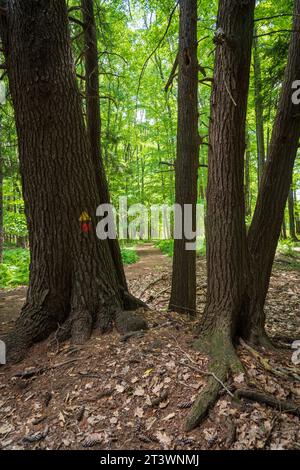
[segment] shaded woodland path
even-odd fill
[[[162,254],[160,250],[152,244],[145,244],[136,246],[136,251],[140,259],[137,263],[125,267],[126,278],[129,282],[140,277],[148,274],[154,271],[158,272],[163,269],[171,266],[171,259],[167,256]]]
[[[127,279],[129,283],[136,281],[139,283],[139,281],[154,272],[158,273],[163,269],[165,269],[171,266],[171,259],[165,255],[162,254],[160,250],[150,243],[136,246],[136,251],[139,257],[139,261],[136,263],[131,265],[125,266],[125,271]],[[21,286],[9,291],[0,290],[0,335],[9,330],[13,325],[26,299],[27,286]]]

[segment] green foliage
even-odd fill
[[[160,249],[162,253],[170,257],[174,256],[173,255],[174,249],[174,241],[172,240],[163,240],[156,242],[156,246]],[[200,245],[197,249],[197,256],[205,256],[206,252],[206,246],[204,241],[200,241]]]
[[[295,246],[296,244],[290,239],[286,239],[288,240],[280,240],[278,244],[277,251],[279,253],[285,256],[297,258],[297,253],[295,250]]]
[[[129,247],[131,248],[122,248],[121,250],[121,254],[123,262],[126,265],[130,265],[136,263],[139,259],[139,258],[134,247]]]
[[[29,250],[20,248],[16,249],[7,248],[9,249],[4,249],[4,253],[3,262],[0,266],[0,288],[12,288],[21,285],[27,285],[29,278],[29,263],[30,257]]]
[[[155,244],[161,251],[164,254],[171,257],[173,256],[174,246],[174,241],[172,240],[163,240],[159,241]]]

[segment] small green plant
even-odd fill
[[[139,260],[139,258],[134,247],[126,248],[122,247],[124,248],[121,248],[121,254],[123,262],[126,265],[134,264],[135,263]]]
[[[162,240],[155,243],[156,247],[158,247],[161,251],[164,254],[171,257],[173,256],[174,246],[174,241],[172,240]]]
[[[295,249],[294,251],[295,244],[292,240],[288,239],[286,240],[280,240],[278,244],[277,251],[278,252],[284,256],[295,257],[297,256]]]
[[[160,249],[162,253],[167,255],[171,257],[173,256],[174,248],[174,241],[172,240],[160,240],[162,241],[158,241],[155,245]],[[200,246],[201,247],[197,248],[197,255],[200,256],[205,256],[206,252],[206,246],[204,241],[200,241]]]
[[[3,263],[0,264],[0,288],[12,288],[21,285],[27,285],[29,278],[29,269],[30,255],[28,249],[18,248],[6,248],[4,250]]]
[[[284,256],[284,260],[280,260],[282,268],[288,270],[295,270],[300,271],[300,256],[299,252],[297,248],[298,243],[296,243],[289,239],[285,240],[280,240],[277,249],[277,253]],[[280,263],[278,266],[280,267]]]

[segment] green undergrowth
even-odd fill
[[[282,269],[293,270],[300,270],[300,242],[295,242],[289,239],[286,240],[280,240],[278,246],[276,259],[278,267],[282,267]]]
[[[171,257],[173,256],[174,248],[174,241],[172,240],[162,240],[155,243],[155,246],[160,249],[162,253],[166,255]],[[206,247],[204,241],[200,241],[199,245],[200,245],[197,250],[197,256],[202,257],[200,256],[205,256],[206,252]]]
[[[3,263],[0,264],[0,288],[11,288],[16,287],[22,285],[27,285],[29,277],[29,267],[30,257],[28,249],[18,248],[5,248],[3,255]]]
[[[5,289],[10,289],[22,285],[28,285],[29,277],[29,271],[30,255],[28,249],[21,248],[5,247],[3,255],[3,261],[0,265],[0,288]],[[121,253],[123,262],[126,266],[137,262],[139,258],[133,245],[129,247],[121,247]]]

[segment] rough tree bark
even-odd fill
[[[241,0],[237,1],[223,0],[219,4],[217,27],[215,38],[216,52],[214,78],[211,105],[210,137],[207,200],[207,217],[206,221],[208,286],[206,307],[199,331],[199,338],[194,346],[211,355],[211,370],[221,381],[225,381],[228,370],[238,371],[242,367],[234,350],[233,341],[237,332],[239,315],[245,299],[247,268],[247,258],[244,193],[244,165],[246,116],[253,32],[255,0]],[[216,399],[221,384],[212,375],[192,408],[187,424],[187,430],[194,428],[206,414],[209,407]]]
[[[94,326],[102,331],[108,330],[114,322],[125,329],[145,328],[144,320],[138,318],[124,315],[124,297],[110,252],[108,241],[98,241],[95,230],[96,220],[94,215],[99,202],[94,166],[89,149],[71,50],[66,3],[62,0],[16,0],[8,3],[7,17],[1,20],[1,30],[5,51],[10,87],[15,113],[23,191],[31,251],[30,282],[26,301],[14,330],[6,340],[9,360],[20,360],[33,343],[44,339],[59,326],[59,335],[62,339],[71,335],[74,341],[80,343],[88,339]],[[92,222],[82,225],[78,220],[84,211],[90,215]]]
[[[265,164],[260,190],[251,226],[248,233],[248,244],[250,255],[250,264],[251,278],[249,284],[249,304],[245,309],[245,314],[242,318],[241,325],[241,335],[255,344],[270,346],[264,327],[265,323],[264,305],[268,289],[274,259],[282,225],[284,213],[292,178],[294,163],[296,157],[300,134],[300,105],[293,104],[292,97],[292,83],[300,77],[300,0],[294,0],[294,15],[291,39],[288,56],[288,60],[277,113],[272,134],[268,158]]]
[[[110,197],[106,175],[102,156],[101,137],[101,125],[99,79],[99,68],[97,38],[97,34],[94,11],[94,0],[81,0],[81,4],[84,26],[85,68],[86,98],[86,121],[92,159],[95,169],[96,179],[100,203],[110,203]],[[109,239],[109,244],[113,260],[118,274],[120,285],[123,285],[125,291],[128,290],[118,241],[113,239]]]
[[[262,88],[261,65],[259,51],[259,45],[258,38],[254,37],[253,46],[253,50],[254,80],[255,104],[256,126],[257,150],[257,161],[258,189],[260,186],[264,165],[265,163],[265,153],[264,130],[263,105]],[[257,33],[255,28],[254,34],[256,37]]]
[[[175,168],[175,188],[176,193],[175,200],[182,208],[183,220],[185,211],[184,205],[189,204],[192,208],[192,223],[194,232],[196,228],[197,179],[199,160],[198,107],[198,71],[197,48],[197,0],[180,0],[180,23],[178,60],[179,64],[178,83],[178,118],[177,141],[177,154]],[[196,312],[196,250],[186,250],[187,239],[185,237],[182,223],[183,238],[174,240],[174,253],[173,264],[172,287],[169,308],[176,311],[189,314],[193,316]],[[179,224],[179,219],[175,217],[175,224]]]

